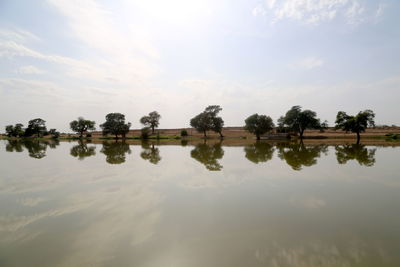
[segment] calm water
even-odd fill
[[[345,145],[340,146],[255,143],[242,146],[228,146],[222,144],[173,145],[109,143],[103,144],[20,142],[0,141],[0,266],[174,266],[178,267],[205,266],[270,266],[274,267],[353,266],[400,266],[400,147],[384,147]]]

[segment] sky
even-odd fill
[[[96,121],[97,127],[105,121],[105,115],[112,112],[124,113],[134,129],[142,127],[138,120],[155,109],[161,114],[160,128],[175,128],[188,127],[190,119],[210,105],[220,105],[223,109],[221,114],[226,126],[243,126],[245,118],[255,113],[271,116],[275,121],[295,104],[316,111],[318,116],[333,126],[337,112],[341,110],[351,114],[370,108],[376,113],[376,124],[400,125],[400,16],[400,1],[394,0],[155,0],[36,0],[0,0],[0,133],[9,124],[22,123],[26,126],[30,119],[43,118],[48,128],[56,128],[62,132],[69,131],[69,122],[80,116]]]

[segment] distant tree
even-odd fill
[[[207,137],[206,132],[211,129],[211,123],[210,119],[207,115],[206,113],[202,112],[191,119],[190,124],[193,128],[194,128],[199,132],[203,132],[205,138]]]
[[[161,117],[161,116],[157,111],[153,111],[148,114],[148,116],[144,116],[140,119],[140,123],[141,123],[147,127],[148,127],[152,130],[152,134],[154,134],[154,129],[158,127],[159,125],[159,121]]]
[[[60,132],[59,132],[55,129],[50,129],[48,132],[48,134],[52,135],[52,138],[59,138],[60,134]]]
[[[140,138],[144,140],[149,139],[150,133],[150,129],[149,127],[145,127],[141,129],[141,133]]]
[[[115,135],[115,138],[118,139],[118,135],[121,135],[124,139],[129,130],[131,123],[125,123],[125,115],[124,115],[120,113],[110,113],[106,115],[106,122],[105,122],[99,126],[102,128],[103,135],[111,134]]]
[[[25,136],[28,136],[37,135],[37,137],[43,136],[46,131],[47,131],[44,120],[40,118],[36,118],[36,119],[31,120],[28,122],[28,126],[25,131]]]
[[[218,114],[222,109],[219,105],[210,105],[201,113],[191,119],[190,124],[193,128],[194,128],[199,132],[203,132],[205,138],[207,137],[206,132],[211,130],[219,134],[221,138],[223,138],[222,131],[224,124],[224,122],[222,118],[217,116]]]
[[[186,129],[182,129],[184,130],[181,130],[180,135],[182,137],[187,137],[188,135],[188,133]]]
[[[260,140],[260,136],[270,131],[274,128],[274,124],[272,118],[268,116],[264,115],[258,115],[257,113],[250,116],[245,120],[245,124],[244,129],[250,132],[251,133],[256,135],[257,140]]]
[[[317,116],[316,112],[310,110],[306,110],[302,111],[300,106],[293,106],[283,117],[279,118],[278,122],[280,127],[286,127],[290,130],[300,135],[300,139],[303,139],[303,134],[306,129],[321,129],[321,123]]]
[[[368,126],[373,127],[375,124],[374,119],[375,115],[373,111],[371,110],[366,110],[364,111],[360,111],[357,115],[353,116],[348,115],[344,112],[343,111],[339,111],[336,117],[335,126],[336,129],[341,129],[347,132],[351,131],[352,132],[357,134],[357,144],[359,143],[360,139],[360,133],[365,131],[366,130]]]
[[[75,132],[79,133],[80,136],[78,137],[82,138],[84,133],[90,130],[95,130],[95,121],[86,120],[82,117],[79,117],[78,120],[71,121],[70,124],[70,128]]]
[[[15,124],[15,126],[11,125],[6,126],[5,130],[8,137],[22,137],[24,134],[23,124],[17,123],[19,124]]]

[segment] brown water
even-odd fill
[[[2,140],[0,146],[0,266],[209,266],[270,266],[274,267],[353,266],[400,266],[400,147],[384,147],[345,145],[341,146],[256,143],[239,146],[226,146],[222,144],[173,145],[109,143],[97,144],[38,142],[13,142]]]

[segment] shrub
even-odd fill
[[[180,134],[183,138],[184,137],[188,136],[188,134],[187,130],[183,129],[183,131],[182,129]]]
[[[150,129],[149,127],[145,127],[141,129],[141,139],[148,139],[150,134]]]

